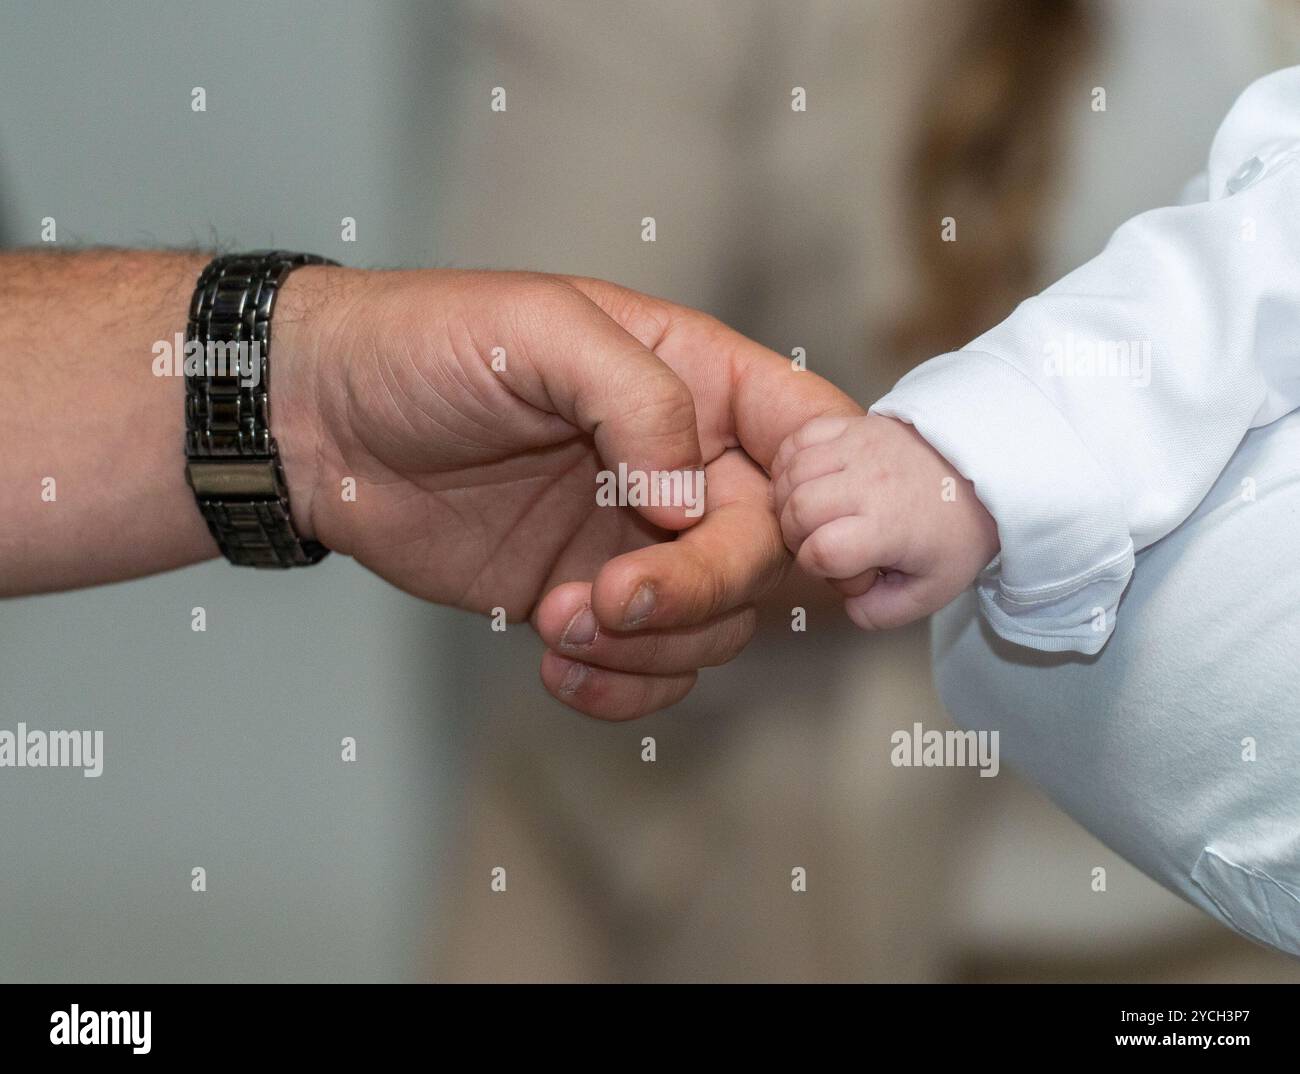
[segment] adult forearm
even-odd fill
[[[155,373],[159,342],[174,347],[178,332],[183,335],[191,293],[208,256],[200,254],[107,250],[70,253],[16,252],[0,255],[0,596],[55,590],[129,578],[194,563],[218,554],[184,477],[184,377]]]
[[[541,670],[548,691],[578,710],[618,720],[662,708],[689,691],[697,670],[732,658],[755,630],[752,602],[777,582],[788,564],[761,467],[784,437],[817,414],[861,412],[835,388],[702,314],[597,281],[521,273],[431,271],[373,272],[310,265],[293,271],[277,293],[269,356],[270,429],[279,446],[296,534],[348,555],[397,586],[424,599],[531,620],[548,647]],[[185,565],[218,553],[186,482],[184,357],[175,353],[205,256],[109,251],[68,254],[0,254],[0,596],[110,582]],[[626,473],[670,493],[669,500],[601,502],[602,474]],[[673,501],[692,478],[693,503]],[[707,505],[702,517],[687,508],[700,504],[707,474]]]

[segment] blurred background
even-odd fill
[[[1300,965],[1238,938],[1127,866],[1012,772],[891,768],[888,736],[898,728],[948,726],[930,683],[927,629],[862,637],[819,590],[795,579],[767,605],[761,638],[672,710],[629,725],[589,722],[546,698],[535,677],[542,647],[524,625],[494,634],[485,620],[424,605],[335,556],[315,570],[270,577],[211,564],[122,586],[0,603],[0,725],[104,730],[105,775],[46,770],[0,771],[0,978],[8,980],[1298,980]],[[442,2],[0,3],[0,242],[38,244],[44,217],[56,219],[59,244],[285,246],[361,265],[528,268],[601,276],[708,310],[783,354],[803,348],[809,366],[867,404],[916,361],[966,342],[1046,283],[1094,254],[1122,219],[1177,197],[1234,97],[1256,76],[1300,60],[1300,3],[1291,0],[728,0]],[[958,243],[939,242],[942,217],[958,219]],[[357,762],[340,761],[342,736],[358,739]],[[794,605],[807,608],[808,630],[790,631]],[[208,891],[190,892],[193,867],[206,868]],[[791,892],[792,868],[807,869],[807,892]],[[193,633],[190,610],[202,606],[209,629]],[[1107,892],[1092,892],[1093,868],[1107,869]],[[656,242],[641,241],[645,216],[656,218]],[[489,888],[495,867],[509,877],[504,894]]]

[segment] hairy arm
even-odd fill
[[[185,478],[183,377],[154,375],[155,344],[184,334],[190,294],[207,258],[204,254],[100,250],[70,253],[23,251],[0,254],[0,553],[0,597],[110,582],[168,570],[218,555]],[[295,288],[284,287],[276,313],[275,367],[282,385],[272,387],[274,427],[289,474],[299,454],[295,406],[279,404],[289,387],[293,350]]]

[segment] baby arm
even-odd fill
[[[777,497],[792,545],[804,563],[862,599],[850,601],[850,614],[862,624],[894,625],[939,607],[974,577],[980,609],[993,630],[1010,642],[1046,651],[1099,652],[1111,634],[1138,552],[1180,526],[1212,486],[1247,432],[1300,407],[1300,213],[1300,66],[1257,80],[1237,100],[1214,139],[1198,200],[1152,210],[1122,224],[1099,255],[1017,308],[1007,319],[962,349],[925,362],[903,378],[852,433],[843,424],[806,430],[788,447]],[[937,480],[961,474],[949,502],[935,495]],[[980,528],[980,502],[996,520],[996,543],[989,522]]]
[[[936,612],[967,588],[998,551],[996,524],[967,481],[908,424],[872,413],[861,417],[819,417],[808,422],[783,442],[772,465],[772,494],[786,543],[806,572],[826,579],[844,596],[847,615],[863,630],[897,627]]]

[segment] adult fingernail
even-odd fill
[[[574,694],[589,674],[590,668],[584,664],[575,662],[570,665],[569,669],[565,674],[559,686],[559,694]]]
[[[598,623],[590,605],[585,605],[569,622],[562,634],[559,645],[563,648],[582,648],[587,647],[594,643],[598,635]]]
[[[645,622],[654,611],[655,603],[655,593],[650,583],[643,583],[637,590],[625,609],[624,626],[630,628],[637,626]]]

